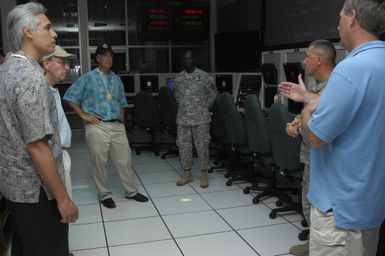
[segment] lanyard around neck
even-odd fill
[[[106,97],[108,100],[112,100],[113,96],[113,92],[115,87],[115,80],[113,76],[111,77],[112,81],[112,87],[110,91],[108,88],[108,84],[107,86],[108,82],[107,79],[103,73],[98,69],[98,72],[101,77],[102,80],[104,85],[107,92]]]

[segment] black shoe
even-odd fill
[[[108,199],[101,200],[101,202],[104,207],[112,209],[112,208],[116,208],[116,204],[114,202],[112,198],[106,198]]]
[[[139,202],[147,202],[149,199],[145,196],[141,194],[138,191],[138,193],[131,197],[126,196],[125,198],[128,199],[132,199]]]

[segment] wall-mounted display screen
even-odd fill
[[[166,6],[168,7],[151,8],[147,7],[142,10],[141,21],[140,23],[142,28],[141,35],[144,40],[194,40],[207,39],[209,30],[209,8],[196,8],[174,7]]]

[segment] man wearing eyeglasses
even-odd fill
[[[45,56],[42,60],[42,66],[44,70],[45,77],[51,87],[52,94],[53,94],[55,99],[58,116],[60,137],[62,149],[63,160],[65,175],[65,184],[68,195],[72,198],[72,190],[70,173],[71,167],[71,160],[69,154],[67,150],[71,145],[71,137],[72,135],[70,126],[66,117],[62,106],[61,99],[58,89],[53,87],[59,82],[65,80],[70,67],[70,59],[74,59],[75,55],[67,52],[60,46],[56,45],[55,50],[52,54]]]

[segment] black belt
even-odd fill
[[[121,120],[117,119],[112,119],[108,120],[102,120],[102,122],[121,122]]]

